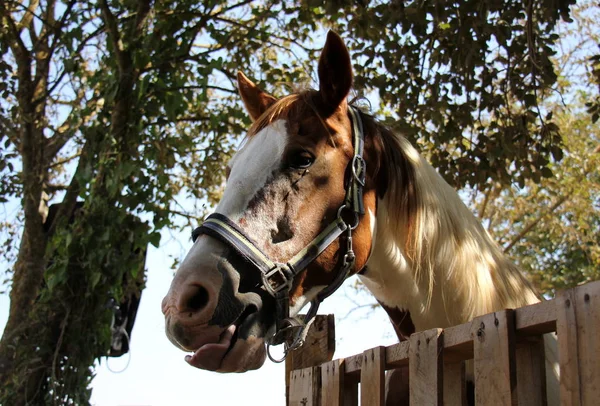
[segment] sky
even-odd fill
[[[92,405],[105,406],[240,405],[284,405],[285,388],[284,381],[284,364],[275,364],[267,360],[261,369],[240,374],[224,374],[196,369],[188,365],[184,360],[185,353],[172,345],[164,334],[164,320],[160,306],[161,300],[168,291],[174,272],[171,268],[172,259],[169,255],[182,257],[192,244],[188,233],[172,235],[167,229],[163,234],[164,243],[159,248],[149,247],[146,261],[147,285],[143,293],[131,339],[131,352],[119,358],[101,359],[100,365],[96,365],[96,376],[92,382]],[[385,314],[381,309],[374,311],[356,306],[374,303],[374,299],[367,294],[356,294],[351,286],[356,280],[351,277],[342,288],[321,305],[319,314],[336,314],[336,352],[334,358],[342,358],[379,345],[390,345],[396,342],[394,334]],[[0,329],[4,328],[8,314],[9,305],[8,294],[2,294],[0,298]]]

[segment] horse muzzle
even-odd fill
[[[240,273],[236,270],[247,265],[233,256],[229,255],[228,249],[210,237],[204,237],[197,242],[181,265],[162,304],[162,310],[165,316],[166,335],[173,344],[182,350],[194,352],[185,359],[190,365],[203,369],[225,372],[240,372],[259,368],[264,363],[265,357],[264,339],[269,328],[273,328],[274,320],[265,307],[273,306],[272,300],[267,293],[259,289],[251,289],[256,286],[254,281],[246,281],[240,285]]]

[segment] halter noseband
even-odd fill
[[[354,153],[351,163],[351,174],[344,202],[338,210],[337,217],[303,249],[286,263],[281,263],[273,261],[259,249],[255,242],[249,237],[230,219],[219,213],[214,213],[207,217],[203,224],[192,232],[192,238],[195,243],[199,235],[205,234],[218,239],[233,249],[261,273],[263,287],[276,301],[276,333],[267,340],[267,354],[272,361],[279,362],[284,360],[288,352],[303,345],[308,329],[314,318],[321,302],[341,286],[355,262],[355,257],[352,246],[352,231],[358,226],[360,219],[364,214],[363,191],[366,172],[366,164],[363,157],[364,137],[362,122],[358,110],[351,106],[349,110],[352,126]],[[302,271],[330,245],[345,232],[346,236],[345,252],[341,265],[333,282],[317,294],[311,302],[310,308],[304,319],[289,316],[289,295],[294,277]],[[285,352],[283,359],[274,359],[269,352],[269,346],[285,343]],[[353,215],[352,222],[348,222],[343,216],[347,211]]]

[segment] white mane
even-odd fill
[[[375,238],[366,272],[361,279],[378,300],[387,306],[407,310],[417,331],[438,327],[442,328],[467,322],[478,316],[507,308],[515,308],[541,301],[531,285],[504,253],[460,199],[456,191],[427,163],[407,140],[391,133],[381,133],[384,138],[386,167],[388,182],[386,193],[378,202]],[[545,335],[548,404],[558,404],[558,364],[557,343],[554,335]]]
[[[443,327],[466,322],[477,316],[501,309],[518,307],[540,301],[532,287],[520,272],[504,254],[475,217],[460,199],[458,195],[403,137],[395,136],[386,142],[388,188],[378,207],[376,240],[371,257],[367,264],[368,270],[363,280],[379,300],[387,305],[409,310],[417,330],[438,327]],[[406,190],[410,185],[402,183],[402,178],[412,184],[412,192],[407,195]],[[399,172],[403,170],[409,172],[408,176]]]

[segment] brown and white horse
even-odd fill
[[[538,297],[528,282],[504,254],[460,199],[458,195],[403,137],[394,133],[361,111],[366,168],[362,198],[365,210],[351,236],[355,260],[349,274],[357,274],[388,313],[400,338],[404,339],[415,331],[464,323],[479,315],[538,302]],[[277,99],[265,93],[242,74],[238,74],[239,91],[253,123],[245,144],[229,163],[227,185],[216,211],[252,240],[255,247],[275,262],[284,263],[303,249],[337,217],[346,197],[346,189],[353,175],[353,124],[347,99],[352,83],[352,72],[349,54],[341,38],[330,31],[318,65],[319,90],[309,90]],[[202,233],[197,239],[176,274],[162,305],[168,338],[178,347],[193,354],[186,357],[187,363],[198,368],[223,372],[241,372],[261,367],[266,357],[265,341],[274,334],[277,325],[276,300],[261,283],[261,273],[223,239]],[[335,281],[347,241],[341,235],[294,278],[289,293],[289,314],[293,315]],[[558,388],[555,374],[550,372],[548,387]]]

